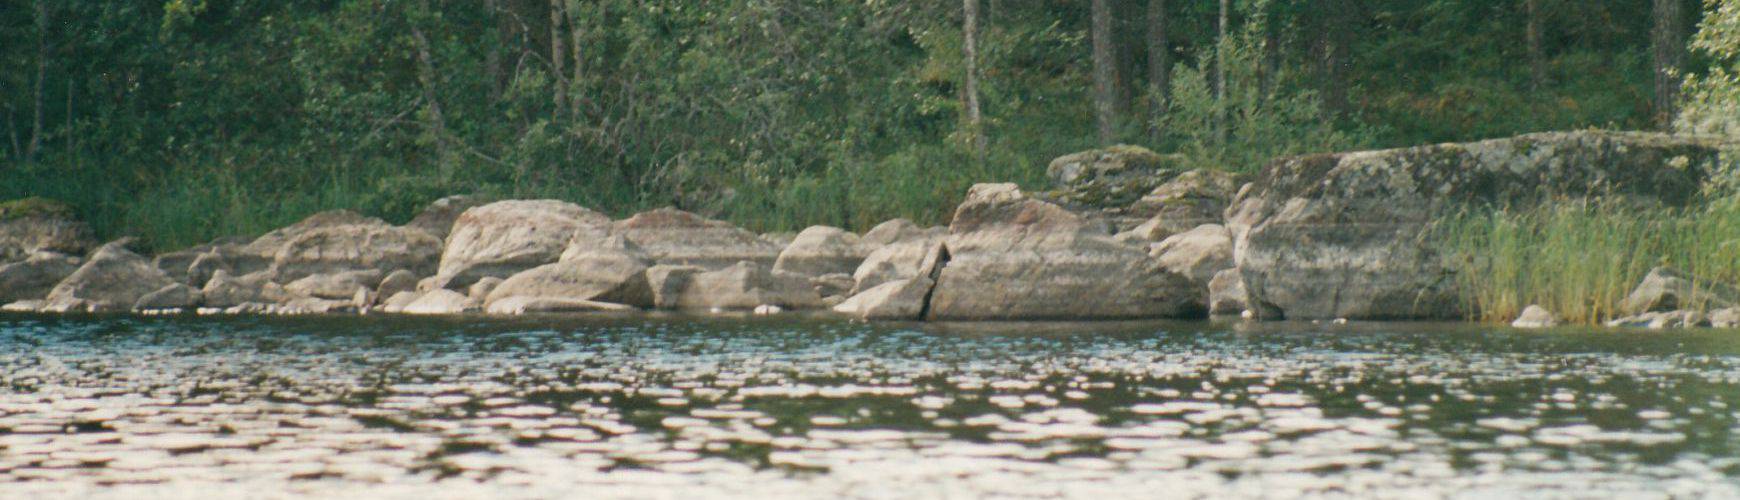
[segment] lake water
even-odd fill
[[[1148,498],[1329,497],[1740,497],[1740,332],[1509,331],[1471,325],[1159,323],[892,325],[798,316],[770,318],[632,317],[484,319],[342,318],[173,318],[0,316],[0,498],[251,498],[360,496],[373,498],[1032,497]]]

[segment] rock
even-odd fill
[[[683,292],[688,286],[693,276],[708,271],[700,266],[670,265],[655,265],[647,269],[646,274],[647,281],[654,297],[654,307],[661,309],[673,309],[679,307],[679,300]]]
[[[857,282],[851,275],[842,273],[834,273],[815,277],[811,279],[811,283],[822,297],[839,296],[849,295]]]
[[[1610,327],[1639,327],[1653,329],[1667,329],[1690,328],[1710,325],[1709,321],[1703,313],[1690,310],[1647,312],[1610,321],[1606,325]]]
[[[36,312],[44,310],[48,303],[43,300],[23,300],[14,302],[7,303],[3,306],[0,306],[0,312],[8,312],[21,313]]]
[[[269,272],[263,271],[241,276],[232,276],[226,271],[218,270],[202,289],[205,306],[217,308],[227,308],[250,303],[277,303],[288,297],[280,285],[270,281]]]
[[[276,314],[287,315],[327,314],[353,312],[359,308],[353,300],[335,300],[312,297],[298,297],[278,306],[271,311]]]
[[[389,296],[385,301],[381,303],[380,310],[383,312],[393,314],[402,313],[404,308],[415,302],[421,295],[414,291],[402,291]]]
[[[488,314],[501,315],[518,315],[531,313],[614,311],[631,311],[636,309],[627,305],[571,298],[540,296],[512,296],[491,302],[487,309]]]
[[[863,235],[860,239],[861,244],[874,249],[900,242],[914,240],[939,240],[946,236],[946,228],[923,228],[906,219],[893,219],[877,225]]]
[[[613,303],[636,307],[653,307],[654,295],[647,278],[648,262],[644,254],[620,236],[612,236],[605,244],[593,246],[588,250],[565,254],[561,261],[532,269],[512,276],[489,294],[485,304],[494,313],[496,303],[513,298],[541,298]]]
[[[1151,247],[1150,254],[1163,268],[1185,276],[1205,287],[1221,271],[1232,268],[1232,242],[1230,233],[1222,226],[1215,224],[1206,224],[1170,237]]]
[[[492,292],[505,282],[504,279],[491,276],[483,278],[472,284],[467,290],[467,297],[470,301],[482,304]]]
[[[947,258],[946,249],[941,245],[933,245],[913,277],[886,282],[854,295],[833,307],[833,311],[868,320],[920,320],[925,318],[932,293]]]
[[[1441,252],[1443,245],[1425,237],[1429,225],[1460,211],[1492,205],[1523,209],[1554,198],[1602,198],[1644,206],[1680,206],[1695,199],[1720,149],[1703,140],[1652,134],[1585,131],[1537,134],[1471,143],[1282,158],[1270,164],[1229,208],[1227,225],[1234,235],[1235,260],[1259,317],[1302,319],[1422,319],[1463,317],[1462,302],[1454,277],[1461,264]]]
[[[1549,311],[1544,308],[1537,305],[1530,305],[1524,309],[1520,315],[1510,325],[1516,328],[1548,328],[1558,326],[1560,321]]]
[[[800,233],[778,256],[773,268],[777,271],[813,276],[839,273],[846,274],[854,272],[869,253],[855,234],[830,226],[813,226]]]
[[[436,282],[438,287],[461,289],[485,277],[505,278],[522,271],[556,261],[577,235],[586,233],[602,240],[610,220],[603,215],[571,203],[552,200],[514,200],[491,203],[466,210],[454,223],[441,259]]]
[[[142,297],[131,308],[135,311],[170,310],[189,309],[199,307],[203,298],[200,291],[182,283],[173,283]]]
[[[391,298],[402,292],[411,292],[417,290],[418,279],[416,274],[408,270],[400,269],[390,273],[383,278],[376,289],[376,297]]]
[[[1683,309],[1712,310],[1740,305],[1740,291],[1729,285],[1694,278],[1667,267],[1658,267],[1651,270],[1635,289],[1622,301],[1621,308],[1625,313],[1635,315],[1650,312],[1659,312]]]
[[[925,238],[905,240],[879,248],[871,252],[853,273],[855,284],[851,293],[857,294],[886,282],[916,277],[925,258],[936,248],[942,245],[942,240]]]
[[[1140,233],[1152,241],[1158,241],[1170,235],[1180,233],[1205,224],[1222,224],[1225,211],[1238,190],[1241,180],[1238,175],[1226,172],[1199,169],[1185,172],[1149,192],[1131,206],[1130,215],[1147,218],[1140,228],[1146,229]]]
[[[24,260],[0,266],[0,303],[7,303],[45,298],[56,285],[79,269],[81,261],[76,257],[43,251],[32,253]]]
[[[1201,292],[1188,278],[1154,264],[1143,249],[1115,241],[1102,225],[1052,204],[1029,198],[1012,184],[982,184],[974,186],[956,211],[941,259],[945,263],[931,296],[927,320],[1097,319],[1175,317],[1200,312]]]
[[[227,261],[222,250],[214,248],[195,257],[186,270],[184,282],[192,285],[196,285],[202,288],[220,270],[232,274],[237,274],[238,270]]]
[[[656,265],[696,265],[712,270],[725,268],[747,260],[770,268],[781,252],[781,246],[762,239],[753,233],[724,222],[707,219],[698,215],[672,208],[662,208],[638,214],[613,224],[611,234],[622,236],[642,249]]]
[[[81,267],[55,286],[46,297],[50,309],[73,310],[87,309],[94,312],[127,311],[143,297],[174,283],[167,275],[151,264],[149,260],[125,248],[124,243],[114,242],[99,248]]]
[[[444,289],[436,289],[422,295],[403,307],[400,312],[404,314],[419,315],[452,315],[467,312],[468,308],[468,301],[466,296],[452,290]]]
[[[382,281],[381,270],[365,270],[325,274],[311,275],[284,285],[283,289],[293,295],[332,300],[352,300],[359,290],[372,290]]]
[[[0,203],[0,263],[22,260],[35,253],[48,252],[70,255],[83,255],[97,245],[88,226],[77,218],[71,206],[61,202],[38,197],[31,197]]]
[[[798,236],[798,233],[786,232],[771,232],[759,235],[759,238],[782,248],[789,246]]]
[[[1139,146],[1118,145],[1103,149],[1090,150],[1067,155],[1055,159],[1047,166],[1047,176],[1059,191],[1056,202],[1067,204],[1079,204],[1102,207],[1127,206],[1170,178],[1181,166],[1184,157],[1177,155],[1160,155]]]
[[[775,305],[792,310],[821,308],[821,298],[806,276],[773,271],[761,264],[744,261],[730,267],[691,275],[676,300],[676,307],[684,309],[701,309],[751,310],[762,305]]]
[[[277,282],[288,283],[313,275],[342,273],[352,271],[373,271],[380,275],[395,269],[407,269],[420,274],[434,272],[442,251],[442,240],[420,230],[392,226],[378,219],[371,218],[351,223],[331,225],[310,229],[289,239],[275,255],[271,269]]]
[[[271,268],[285,246],[305,234],[325,229],[355,225],[366,225],[385,224],[378,219],[364,216],[348,210],[333,210],[314,214],[294,224],[268,232],[244,245],[217,245],[212,249],[223,257],[224,270],[233,275],[246,275]],[[302,277],[296,276],[285,280],[289,281]]]
[[[1213,316],[1240,315],[1247,309],[1246,294],[1241,277],[1237,269],[1228,268],[1216,273],[1213,279],[1209,282],[1208,291],[1209,300],[1208,305],[1209,314]]]
[[[1740,307],[1732,307],[1711,312],[1708,318],[1712,327],[1719,328],[1740,328]]]
[[[423,231],[443,240],[447,237],[455,222],[466,210],[485,204],[481,198],[465,195],[456,195],[443,198],[431,203],[408,223],[404,227]]]

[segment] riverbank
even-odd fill
[[[1740,276],[1733,254],[1740,224],[1719,216],[1695,231],[1618,233],[1613,246],[1633,251],[1611,274],[1634,274],[1623,298],[1575,296],[1553,302],[1552,290],[1524,287],[1493,272],[1540,255],[1565,257],[1593,247],[1574,240],[1502,240],[1479,229],[1505,225],[1512,215],[1596,200],[1615,213],[1680,217],[1713,206],[1734,169],[1722,142],[1696,137],[1591,131],[1538,134],[1478,142],[1278,159],[1252,177],[1185,168],[1181,160],[1129,146],[1058,157],[1046,170],[1054,189],[1029,193],[1012,184],[975,184],[944,227],[923,227],[905,220],[889,220],[862,234],[819,225],[795,234],[760,234],[672,207],[618,219],[559,200],[485,200],[463,196],[441,199],[402,226],[347,211],[323,212],[256,238],[233,238],[146,257],[126,239],[99,245],[71,212],[48,201],[28,200],[0,210],[0,301],[10,311],[244,314],[495,314],[644,310],[771,313],[822,309],[861,319],[946,321],[1189,318],[1217,315],[1320,321],[1495,318],[1537,304],[1525,326],[1590,321],[1639,326],[1734,326],[1740,319],[1740,292],[1716,279]],[[1483,300],[1495,286],[1517,286],[1516,298]],[[1662,237],[1692,240],[1676,247],[1637,244]],[[1698,249],[1684,254],[1647,255],[1671,248]],[[1545,225],[1521,233],[1556,235]]]

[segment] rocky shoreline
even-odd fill
[[[1702,139],[1639,133],[1563,132],[1475,142],[1279,159],[1250,180],[1222,172],[1181,170],[1176,159],[1127,146],[1060,157],[1048,167],[1054,190],[1028,194],[1012,184],[974,185],[946,227],[925,228],[904,220],[886,221],[863,234],[817,225],[794,235],[760,234],[670,207],[615,220],[587,208],[558,200],[485,201],[459,195],[437,201],[404,226],[346,211],[324,212],[253,239],[228,239],[147,258],[127,238],[99,245],[67,207],[34,198],[0,207],[0,303],[6,312],[175,314],[489,314],[653,310],[781,312],[818,309],[867,320],[1081,320],[1242,316],[1249,319],[1342,320],[1460,319],[1467,316],[1453,279],[1458,265],[1422,237],[1434,219],[1479,205],[1521,207],[1561,200],[1598,197],[1646,206],[1685,206],[1720,167],[1720,145]],[[1614,327],[1740,326],[1740,291],[1663,269],[1652,272],[1626,302],[1628,317],[1613,320]],[[1553,313],[1531,306],[1514,326],[1554,326]]]

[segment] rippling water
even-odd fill
[[[554,497],[1009,497],[1190,498],[1333,496],[1388,497],[1740,497],[1740,332],[1512,332],[1453,325],[1253,326],[1201,323],[869,325],[800,316],[771,319],[671,317],[481,319],[300,318],[296,319],[58,318],[4,315],[0,320],[0,497]]]

